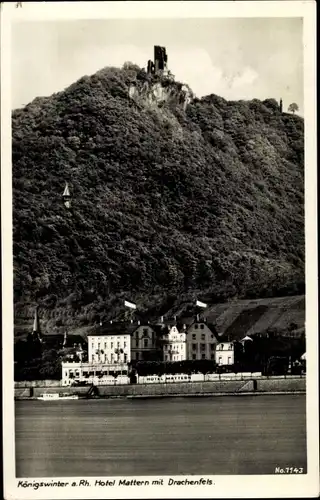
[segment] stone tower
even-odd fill
[[[167,74],[168,70],[167,64],[168,62],[168,58],[165,47],[158,46],[154,46],[154,61],[149,60],[147,66],[147,70],[148,74]]]

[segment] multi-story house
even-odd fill
[[[160,359],[162,359],[161,352],[159,349],[158,337],[157,337],[155,329],[148,325],[140,325],[132,332],[131,345],[131,361],[154,361]],[[160,351],[160,357],[158,356]]]
[[[68,362],[62,363],[62,381],[63,385],[68,385],[73,382],[90,381],[96,383],[103,383],[105,378],[114,373],[120,374],[117,381],[120,381],[123,376],[126,377],[128,373],[128,365],[131,360],[131,334],[136,328],[132,323],[111,323],[105,326],[102,326],[92,333],[88,335],[88,362]]]
[[[183,361],[187,359],[187,353],[186,332],[184,331],[179,332],[177,326],[169,326],[164,328],[161,336],[163,355],[163,361],[170,362]]]
[[[104,327],[100,327],[95,333],[88,335],[88,362],[96,364],[102,363],[111,365],[116,364],[128,364],[131,360],[131,336],[134,328],[132,324],[111,324]]]
[[[233,365],[235,362],[235,342],[233,341],[227,341],[223,342],[223,340],[221,343],[217,344],[216,348],[215,357],[216,362],[218,366],[227,365]]]
[[[208,325],[203,321],[196,321],[189,326],[187,330],[187,358],[190,360],[215,360],[215,351],[217,343],[216,331],[214,325]]]

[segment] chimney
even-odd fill
[[[199,322],[200,318],[199,314],[197,314],[196,319],[197,322]]]
[[[112,322],[114,321],[110,320],[110,324],[114,323]]]
[[[140,320],[138,320],[138,325],[140,325]]]

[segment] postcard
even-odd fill
[[[119,498],[274,498],[319,496],[317,239],[316,60],[315,2],[310,1],[176,2],[90,1],[82,2],[1,2],[1,124],[2,276],[4,497],[8,500]]]

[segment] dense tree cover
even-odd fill
[[[209,302],[222,301],[232,298],[257,297],[302,293],[304,284],[304,121],[298,116],[281,113],[274,99],[231,102],[214,95],[192,100],[184,110],[181,84],[165,80],[165,99],[160,102],[150,98],[153,83],[144,71],[128,63],[123,69],[107,68],[90,77],[84,77],[64,91],[47,98],[38,98],[24,108],[15,110],[12,117],[14,277],[16,326],[25,318],[32,318],[34,303],[40,303],[45,330],[51,331],[64,326],[80,326],[111,318],[121,312],[124,297],[137,303],[141,310],[161,314],[178,302],[191,303],[199,294]],[[65,182],[69,183],[73,207],[68,211],[61,200]],[[134,85],[140,97],[131,100],[128,93],[130,85]]]
[[[15,359],[14,374],[14,380],[19,381],[24,380],[28,381],[32,380],[61,379],[62,375],[61,370],[61,363],[64,359],[64,353],[56,349],[47,349],[42,347],[40,343],[35,343],[30,338],[25,341],[19,340],[15,345],[14,355]]]

